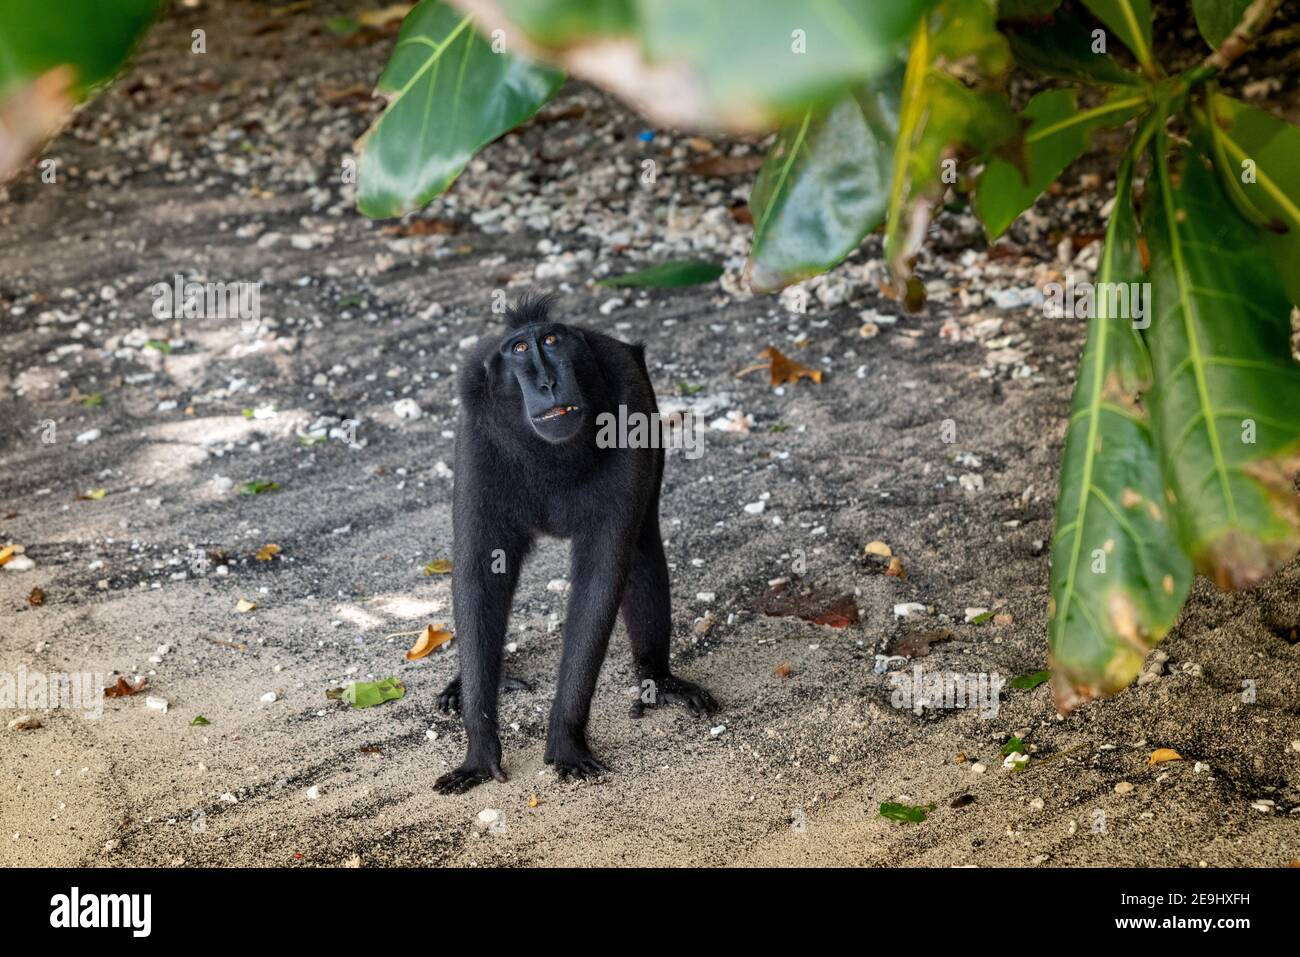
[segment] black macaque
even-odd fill
[[[463,765],[437,779],[436,789],[445,793],[461,792],[490,778],[505,782],[498,729],[498,700],[507,623],[523,560],[539,534],[571,539],[570,589],[556,692],[550,716],[544,758],[562,776],[590,777],[608,771],[590,750],[586,735],[591,700],[617,614],[621,611],[643,695],[631,711],[638,718],[643,704],[683,703],[696,715],[718,707],[708,690],[672,675],[669,666],[671,615],[668,572],[659,529],[658,505],[665,458],[662,447],[600,448],[596,440],[600,413],[658,412],[642,349],[596,331],[550,320],[551,297],[525,297],[507,313],[508,334],[480,346],[465,363],[458,384],[461,407],[457,432],[453,502],[453,601],[461,671],[438,699],[441,709],[461,708],[468,750]]]

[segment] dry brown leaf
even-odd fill
[[[4,566],[13,558],[17,551],[15,546],[9,545],[0,550],[0,567]]]
[[[281,550],[278,544],[268,543],[256,552],[254,556],[255,560],[262,562],[269,561],[277,554],[279,554]]]
[[[1184,759],[1178,752],[1170,748],[1159,748],[1152,752],[1148,760],[1148,767],[1162,763],[1174,761],[1180,761]]]
[[[27,599],[29,604],[33,606],[40,606],[44,604],[45,598],[45,592],[38,585],[32,588]]]
[[[764,162],[764,156],[759,154],[740,156],[714,156],[703,159],[689,165],[687,169],[688,174],[710,177],[724,177],[757,172]]]
[[[448,631],[443,623],[436,623],[426,627],[412,648],[405,653],[405,658],[411,661],[418,660],[425,657],[438,648],[452,640],[452,633]]]
[[[131,685],[124,676],[119,676],[113,686],[104,689],[104,697],[109,698],[115,698],[135,695],[145,688],[146,680],[142,676],[135,685]]]
[[[888,566],[884,572],[887,576],[900,578],[902,580],[907,580],[907,573],[905,568],[899,559],[895,557],[890,557]]]
[[[780,385],[797,383],[801,378],[809,378],[815,383],[820,384],[822,380],[822,372],[803,365],[787,357],[773,346],[769,346],[761,355],[765,356],[770,360],[771,376],[771,383],[774,387]]]
[[[879,540],[875,540],[864,546],[864,554],[875,555],[888,558],[893,556],[891,548],[885,543]]]
[[[790,676],[792,672],[792,668],[789,662],[783,662],[775,668],[773,673],[776,677],[784,679]]]
[[[401,20],[410,12],[414,5],[413,3],[400,3],[373,10],[360,12],[356,16],[356,20],[364,26],[375,27],[381,27],[396,20]]]
[[[451,235],[458,232],[458,226],[452,221],[440,219],[417,219],[408,223],[387,227],[383,230],[384,234],[405,237],[435,235]]]

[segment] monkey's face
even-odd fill
[[[586,341],[580,332],[558,323],[546,322],[533,324],[511,331],[489,362],[497,366],[496,374],[506,376],[512,375],[522,393],[524,412],[528,422],[537,435],[551,443],[567,442],[579,434],[589,411],[581,384],[581,370],[594,361]]]

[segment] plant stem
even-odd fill
[[[1255,0],[1245,11],[1239,24],[1217,49],[1204,60],[1197,72],[1204,70],[1214,71],[1210,75],[1224,71],[1236,60],[1248,50],[1264,27],[1276,12],[1283,0]]]

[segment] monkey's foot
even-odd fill
[[[491,779],[504,783],[508,778],[497,761],[472,762],[468,761],[459,767],[439,777],[433,786],[435,790],[444,794],[461,793]]]
[[[640,719],[644,714],[646,708],[660,706],[664,704],[678,704],[683,705],[695,716],[711,714],[718,709],[717,703],[708,690],[697,684],[670,674],[660,679],[650,679],[651,684],[643,684],[641,696],[632,704],[629,715],[632,719]]]
[[[449,714],[453,712],[459,713],[461,708],[461,678],[458,673],[440,693],[436,701],[436,707],[445,714]],[[500,686],[502,691],[533,691],[533,684],[523,679],[507,675],[502,678]]]
[[[571,777],[578,779],[598,777],[608,773],[610,769],[600,761],[588,749],[575,745],[562,747],[548,748],[544,756],[544,762],[553,765],[560,779],[565,780]]]

